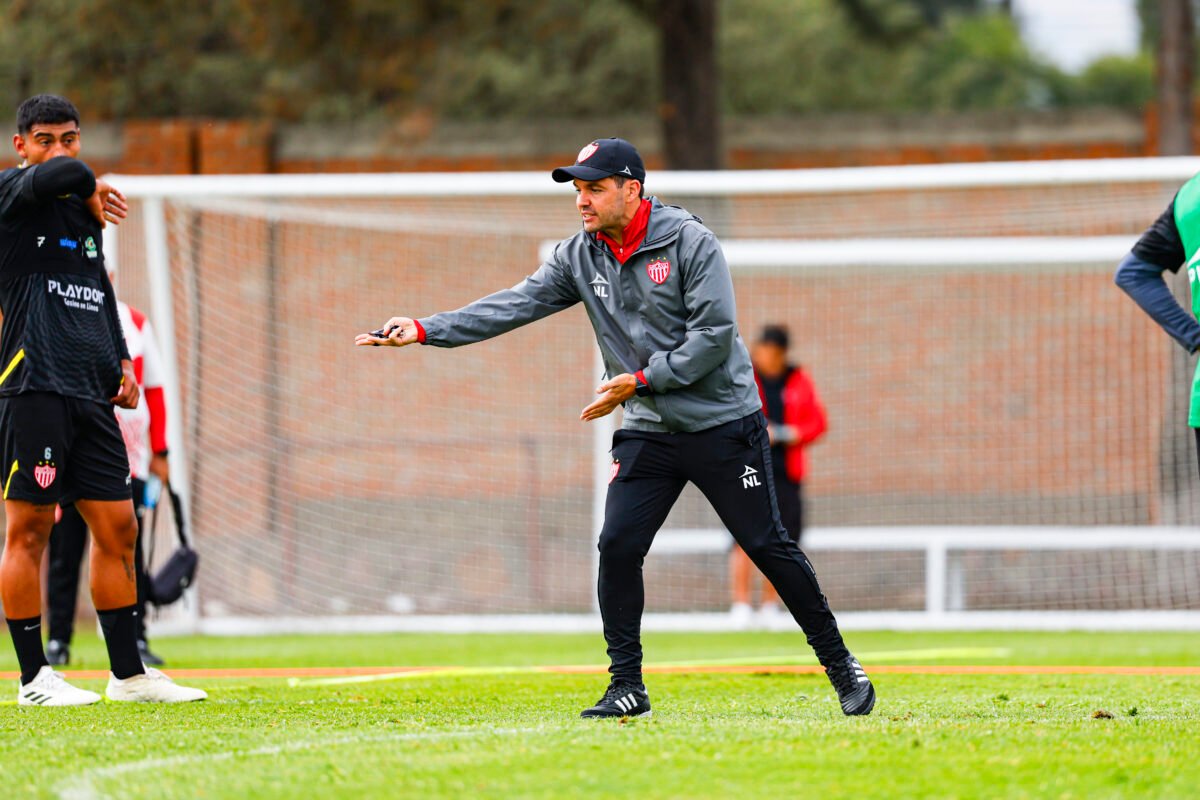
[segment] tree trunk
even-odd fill
[[[1157,68],[1157,86],[1159,123],[1158,150],[1159,155],[1186,155],[1193,153],[1192,138],[1193,99],[1192,94],[1194,50],[1194,18],[1190,0],[1161,0]]]
[[[718,71],[716,57],[717,0],[659,0],[654,12],[659,33],[659,53],[662,87],[662,103],[660,108],[666,169],[677,170],[718,169],[722,167],[718,102]]]

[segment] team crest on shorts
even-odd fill
[[[35,466],[34,471],[34,478],[37,484],[43,489],[47,489],[55,480],[57,471],[56,466],[51,462],[42,462]]]
[[[666,281],[670,274],[671,267],[670,262],[664,259],[657,259],[647,264],[647,271],[650,278],[653,282],[660,285]]]

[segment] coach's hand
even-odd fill
[[[637,380],[634,375],[626,373],[614,377],[597,388],[596,393],[601,396],[581,412],[581,421],[591,421],[603,417],[611,413],[620,405],[635,395],[637,384]]]
[[[137,407],[140,396],[140,391],[136,379],[132,362],[128,360],[122,360],[121,365],[123,378],[118,394],[110,400],[120,408],[132,409]]]
[[[96,188],[91,197],[87,198],[86,203],[91,213],[100,223],[103,229],[108,221],[118,225],[128,216],[128,205],[123,194],[103,180],[97,180]]]
[[[417,327],[413,319],[402,317],[393,317],[377,331],[356,335],[355,346],[393,346],[400,347],[418,342]]]

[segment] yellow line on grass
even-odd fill
[[[427,669],[414,669],[398,672],[305,679],[299,678],[288,678],[288,686],[326,686],[369,683],[431,677],[492,676],[511,674],[534,674],[546,672],[604,672],[606,667],[599,665],[531,665],[525,666],[443,667],[432,666]],[[870,652],[859,654],[859,660],[867,664],[889,661],[928,661],[979,658],[1005,658],[1012,652],[1006,648],[978,648],[960,647]],[[659,662],[646,665],[645,670],[715,667],[795,665],[816,664],[816,658],[810,654],[772,655],[675,662]]]

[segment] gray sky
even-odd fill
[[[1014,0],[1013,7],[1025,39],[1034,50],[1066,70],[1077,71],[1099,56],[1110,54],[1130,54],[1137,51],[1140,32],[1135,0]]]

